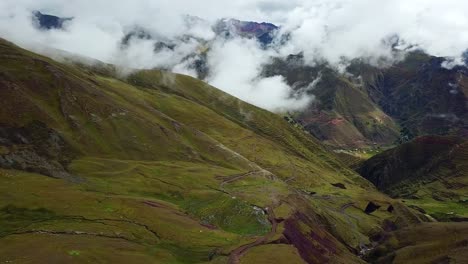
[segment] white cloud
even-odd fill
[[[271,50],[263,50],[255,40],[235,38],[227,41],[219,40],[215,42],[209,55],[209,65],[212,70],[212,75],[208,78],[208,82],[217,87],[221,87],[225,91],[243,100],[263,108],[274,111],[289,110],[297,110],[305,107],[310,100],[310,97],[291,98],[291,89],[282,77],[278,76],[267,78],[263,78],[259,77],[262,70],[262,65],[268,62],[270,57],[277,54]]]
[[[468,8],[468,2],[453,0],[444,1],[424,0],[407,1],[403,0],[338,0],[332,1],[319,0],[306,2],[292,11],[285,25],[285,30],[292,30],[292,41],[284,52],[298,51],[303,50],[307,60],[312,60],[320,56],[332,62],[338,62],[342,56],[353,58],[364,56],[382,56],[389,55],[389,48],[382,45],[382,39],[396,34],[409,43],[415,43],[431,54],[439,56],[459,56],[468,46],[468,18],[465,13]]]
[[[208,54],[208,63],[211,68],[210,83],[240,98],[267,109],[297,109],[307,104],[306,98],[289,98],[291,90],[281,77],[259,78],[261,65],[271,56],[285,56],[292,53],[304,52],[305,60],[310,63],[317,59],[325,59],[334,64],[339,64],[342,58],[366,57],[374,61],[380,56],[390,56],[389,47],[381,44],[383,39],[396,34],[408,43],[417,44],[431,54],[439,56],[452,56],[454,62],[460,62],[459,56],[468,46],[468,2],[461,0],[312,0],[241,0],[235,1],[217,0],[71,0],[1,0],[0,5],[0,36],[30,48],[38,47],[42,45],[133,68],[165,67],[180,73],[195,75],[194,71],[188,67],[191,55],[198,51],[200,44],[197,40],[178,41],[173,49],[163,49],[154,54],[154,42],[133,39],[127,49],[120,49],[121,39],[135,26],[142,27],[154,36],[163,39],[172,39],[187,34],[214,43]],[[275,50],[262,50],[254,41],[235,39],[226,42],[216,39],[210,27],[211,23],[222,17],[231,17],[243,20],[263,21],[281,24],[283,32],[289,32],[291,37],[287,45]],[[33,9],[64,17],[76,17],[62,30],[42,31],[35,28],[30,19]],[[207,21],[192,19],[187,27],[186,14],[201,17]]]

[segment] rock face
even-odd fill
[[[76,152],[71,146],[66,143],[59,133],[51,129],[47,128],[45,124],[40,122],[33,122],[24,127],[18,128],[0,125],[0,148],[2,148],[0,155],[0,167],[4,168],[21,170],[39,173],[56,178],[61,178],[69,180],[78,180],[67,172],[66,168],[74,157],[76,157]]]
[[[36,12],[33,12],[33,19],[37,24],[39,28],[45,30],[58,29],[62,29],[65,22],[73,20],[73,18],[63,18],[52,15],[44,14],[38,11],[34,11]]]
[[[273,35],[279,28],[273,24],[269,23],[262,22],[262,23],[246,21],[242,21],[234,19],[224,19],[219,21],[213,28],[214,32],[218,35],[223,37],[228,38],[232,36],[238,36],[248,38],[254,38],[258,40],[262,45],[266,45],[270,44],[273,40]]]

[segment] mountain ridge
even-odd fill
[[[14,167],[0,161],[1,203],[0,255],[16,260],[19,251],[24,258],[46,259],[46,255],[65,261],[85,261],[90,259],[145,262],[152,261],[184,263],[199,263],[215,260],[222,263],[234,259],[268,259],[269,253],[277,251],[299,262],[342,261],[362,262],[356,253],[369,242],[368,237],[374,228],[379,230],[383,220],[399,218],[397,225],[402,226],[426,220],[423,215],[377,192],[371,184],[343,165],[316,140],[302,130],[292,126],[281,117],[243,102],[191,77],[153,70],[136,71],[125,81],[99,74],[81,66],[61,64],[1,41],[0,68],[1,97],[6,100],[0,115],[3,132],[15,129],[28,131],[31,122],[42,122],[46,137],[22,132],[23,141],[15,141],[14,133],[2,133],[0,157],[8,161],[14,160]],[[72,177],[48,177],[43,164],[30,157],[38,157],[56,165],[40,143],[49,136],[60,145],[67,144],[74,153],[62,169]],[[398,208],[393,214],[379,209],[372,217],[363,212],[369,201],[392,205]],[[346,209],[367,223],[344,232],[351,219]],[[23,246],[33,242],[40,251],[24,251]],[[259,241],[256,247],[238,250],[254,241]],[[340,210],[341,205],[352,203],[354,207]],[[315,253],[308,250],[312,244],[319,250]],[[341,182],[347,189],[334,187]],[[91,247],[100,247],[100,252],[93,251]],[[115,251],[116,242],[122,250]]]
[[[406,204],[411,204],[424,211],[428,211],[431,215],[441,221],[451,220],[456,221],[462,221],[468,217],[465,204],[468,196],[467,168],[468,160],[466,139],[458,137],[438,136],[423,136],[377,155],[362,163],[357,170],[363,176],[375,184],[379,189],[395,198],[405,199]]]
[[[253,263],[277,261],[304,263],[364,263],[363,256],[385,245],[385,241],[375,241],[373,237],[431,220],[426,215],[378,192],[374,186],[342,163],[316,139],[299,127],[292,125],[280,116],[246,103],[192,77],[156,70],[137,70],[124,78],[116,76],[112,65],[63,64],[19,48],[8,42],[0,40],[0,96],[5,100],[0,116],[0,227],[0,255],[7,260],[23,259],[46,260],[52,257],[58,261],[77,262],[89,261],[185,263]],[[62,149],[71,155],[58,155],[61,159],[44,150],[48,148]]]

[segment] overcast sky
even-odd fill
[[[396,34],[409,43],[417,45],[432,55],[457,57],[468,48],[468,1],[460,0],[271,0],[115,0],[0,0],[0,36],[24,46],[44,45],[108,62],[136,68],[168,67],[175,71],[193,75],[184,65],[177,64],[180,59],[198,48],[199,43],[191,42],[178,46],[174,52],[152,54],[152,43],[144,40],[132,45],[124,53],[120,49],[120,43],[124,35],[137,24],[157,35],[168,39],[188,33],[209,40],[214,37],[209,24],[220,18],[236,18],[244,20],[275,23],[280,26],[282,31],[291,33],[291,41],[285,46],[273,50],[262,50],[255,41],[239,39],[214,43],[209,55],[209,64],[213,70],[207,81],[228,92],[257,105],[272,110],[280,108],[297,109],[307,104],[308,100],[304,98],[288,98],[290,89],[279,76],[267,79],[258,77],[262,65],[272,56],[282,56],[303,51],[307,62],[311,63],[319,57],[338,65],[342,56],[349,58],[362,57],[374,58],[389,55],[389,48],[381,44],[382,40]],[[33,10],[65,17],[76,17],[64,30],[42,31],[36,29],[31,21],[31,14]],[[197,16],[209,21],[188,29],[181,18],[187,14]]]

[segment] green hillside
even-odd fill
[[[468,96],[468,78],[466,66],[459,65],[450,69],[442,66],[446,58],[430,56],[422,51],[418,50],[404,54],[404,59],[389,67],[382,69],[370,65],[360,60],[354,60],[346,70],[356,76],[360,76],[367,94],[385,113],[396,121],[401,128],[401,136],[404,141],[419,136],[435,134],[436,135],[466,135],[468,120],[468,109],[466,104]]]
[[[467,100],[468,96],[468,76],[466,67],[460,65],[449,69],[442,66],[446,58],[430,56],[422,51],[403,52],[394,50],[394,56],[402,58],[391,65],[375,66],[365,59],[356,59],[349,61],[346,69],[338,69],[329,63],[317,61],[313,66],[305,64],[302,54],[291,55],[284,59],[275,58],[263,68],[263,76],[282,75],[289,85],[298,92],[305,92],[316,99],[305,109],[295,113],[295,118],[308,131],[327,145],[339,151],[358,149],[375,151],[376,146],[390,147],[396,143],[406,142],[418,136],[429,135],[451,135],[466,136],[468,120]]]
[[[411,228],[406,228],[392,232],[384,236],[372,238],[379,243],[375,250],[365,259],[373,263],[393,263],[398,264],[413,263],[417,264],[432,263],[465,263],[468,258],[468,245],[467,241],[468,233],[468,225],[465,221],[460,223],[426,223],[415,226]]]
[[[288,84],[297,90],[306,90],[307,94],[312,95],[315,99],[310,106],[296,114],[299,121],[303,124],[304,128],[310,132],[324,143],[336,149],[372,148],[376,145],[383,146],[392,145],[398,138],[399,128],[395,121],[382,111],[380,107],[373,102],[361,80],[354,79],[339,72],[327,63],[318,63],[314,66],[309,66],[304,63],[302,55],[291,55],[286,59],[275,59],[264,68],[263,75],[268,76],[280,75],[284,76]],[[308,87],[313,83],[313,87]]]
[[[442,221],[452,220],[457,221],[468,219],[468,143],[466,139],[455,137],[431,136],[421,137],[375,156],[363,163],[358,170],[360,174],[375,184],[379,189],[396,198],[403,198],[408,205],[416,206]]]
[[[208,263],[363,263],[361,256],[372,246],[370,237],[384,231],[389,223],[398,229],[429,220],[425,215],[378,192],[373,185],[341,163],[316,140],[302,130],[291,125],[281,117],[243,102],[191,77],[153,70],[136,72],[125,78],[116,78],[109,69],[62,64],[19,48],[4,40],[0,42],[0,96],[2,103],[0,114],[0,261],[19,263]],[[376,211],[364,213],[370,202],[380,205]]]

